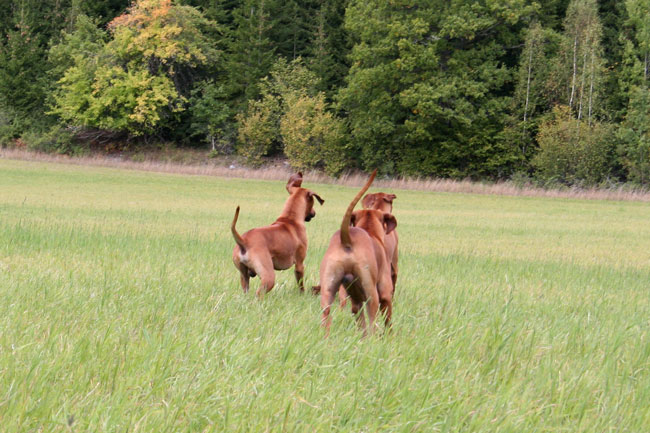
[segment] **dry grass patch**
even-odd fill
[[[116,168],[154,172],[267,180],[286,180],[292,171],[290,167],[280,164],[256,169],[233,165],[225,165],[220,161],[212,160],[206,157],[203,163],[198,163],[196,156],[186,163],[156,160],[151,154],[137,161],[97,154],[90,156],[72,157],[65,155],[39,153],[17,149],[0,149],[0,158]],[[650,190],[623,185],[606,188],[587,188],[547,189],[530,186],[522,187],[510,181],[502,181],[494,183],[485,183],[463,180],[397,177],[390,179],[377,179],[374,183],[375,188],[400,189],[439,192],[515,196],[625,201],[650,201]],[[349,186],[362,186],[368,177],[365,173],[345,174],[338,178],[333,178],[319,171],[309,171],[304,174],[312,183],[334,184]]]

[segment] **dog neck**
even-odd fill
[[[383,245],[384,244],[385,236],[383,225],[373,214],[376,211],[372,210],[363,210],[359,212],[360,217],[354,227],[360,228],[366,231],[368,235],[375,239]]]
[[[306,207],[306,202],[301,188],[293,193],[286,201],[282,212],[278,219],[285,219],[297,222],[304,224],[305,219]]]

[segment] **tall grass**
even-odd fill
[[[524,432],[535,431],[606,432],[646,432],[650,423],[650,228],[648,203],[492,196],[393,190],[400,242],[400,271],[395,300],[393,332],[362,339],[348,311],[334,311],[331,336],[323,340],[318,298],[298,293],[292,271],[278,272],[276,288],[262,301],[242,293],[230,256],[234,244],[228,229],[236,205],[241,205],[240,231],[272,222],[287,196],[281,181],[147,173],[94,167],[0,160],[0,432],[54,431],[131,432],[272,431]],[[318,264],[356,188],[315,183],[307,176],[303,185],[319,193],[327,201],[307,227],[310,243],[306,265],[307,285],[317,282]]]

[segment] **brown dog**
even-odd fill
[[[385,235],[384,242],[385,251],[389,262],[391,265],[391,275],[393,295],[394,295],[398,270],[398,250],[397,252],[398,241],[397,230],[393,230]],[[392,213],[392,203],[396,196],[395,194],[387,194],[379,191],[379,193],[367,194],[362,201],[362,205],[364,209],[374,209],[386,213]],[[339,298],[341,309],[345,306],[348,294],[344,286],[342,284],[339,289]],[[357,212],[354,212],[351,217],[351,222],[352,226],[357,226]]]
[[[392,213],[392,204],[394,199],[396,199],[396,194],[388,194],[381,192],[378,193],[368,194],[363,198],[362,203],[362,207],[365,209],[374,209],[389,213]]]
[[[331,305],[339,288],[343,284],[350,296],[353,314],[359,313],[357,320],[360,327],[365,330],[365,318],[361,308],[365,302],[368,315],[370,333],[374,332],[375,318],[380,307],[385,316],[386,327],[390,325],[392,310],[392,285],[389,261],[386,256],[384,245],[385,235],[393,231],[397,224],[395,217],[390,214],[375,210],[363,210],[355,212],[356,227],[350,227],[354,207],[370,186],[376,175],[376,169],[366,184],[349,205],[342,221],[340,230],[333,235],[320,267],[320,278],[322,322],[328,335],[331,321],[330,314]]]
[[[379,192],[380,193],[368,194],[362,199],[362,205],[364,209],[373,209],[392,214],[393,201],[396,197],[396,195]],[[391,277],[393,284],[393,293],[395,289],[398,270],[398,238],[397,231],[394,230],[386,235],[385,240],[386,253],[391,264]],[[354,226],[355,222],[353,218],[352,223]]]
[[[274,270],[286,270],[295,264],[295,274],[300,290],[304,292],[304,261],[307,249],[307,239],[304,221],[310,221],[316,214],[313,208],[315,197],[321,205],[325,202],[319,195],[301,187],[302,181],[302,172],[291,176],[286,186],[290,196],[285,203],[283,211],[276,221],[268,226],[252,229],[240,236],[235,227],[239,214],[240,207],[238,206],[230,229],[237,244],[233,251],[233,262],[240,272],[242,288],[246,293],[249,289],[249,278],[259,275],[262,283],[256,293],[258,297],[272,289],[275,282],[275,275]]]

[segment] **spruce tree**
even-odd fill
[[[650,184],[650,19],[650,0],[627,0],[625,4],[629,18],[626,23],[628,37],[624,39],[625,45],[624,60],[620,82],[620,86],[627,100],[626,110],[624,120],[619,131],[619,137],[622,143],[621,150],[622,162],[627,172],[628,179],[644,185]]]
[[[322,2],[320,7],[315,13],[311,36],[311,41],[308,47],[306,58],[311,69],[320,78],[319,89],[325,91],[330,95],[336,91],[343,83],[349,67],[347,57],[350,51],[348,38],[343,25],[343,19],[347,0],[328,0]]]
[[[346,86],[339,94],[341,108],[348,113],[353,143],[358,147],[360,159],[364,168],[380,166],[383,172],[409,174],[430,174],[458,177],[489,175],[504,176],[513,158],[512,151],[500,137],[509,100],[506,95],[514,71],[507,67],[507,46],[520,44],[523,27],[536,9],[526,1],[509,1],[495,0],[483,3],[470,3],[438,1],[409,1],[392,3],[376,1],[353,1],[347,9],[346,28],[355,42],[350,56],[352,64]]]
[[[307,47],[310,41],[311,30],[313,26],[314,17],[318,8],[315,1],[303,0],[285,0],[278,5],[278,9],[274,11],[276,24],[271,30],[270,36],[275,43],[276,49],[276,55],[281,56],[289,60],[293,60],[299,57],[304,57],[307,52]]]
[[[276,23],[273,18],[272,12],[276,6],[275,0],[244,0],[240,6],[233,11],[233,27],[229,35],[226,65],[227,80],[225,90],[230,94],[237,112],[245,106],[247,101],[259,96],[258,80],[267,75],[273,62],[276,48],[271,39],[271,32]]]
[[[625,46],[623,35],[627,14],[625,2],[617,0],[600,0],[599,5],[599,15],[601,19],[603,29],[601,42],[604,66],[606,72],[602,83],[601,104],[604,117],[613,121],[620,122],[624,114],[624,108],[626,104],[625,93],[619,87],[620,82],[619,75],[621,71]]]
[[[31,128],[44,129],[46,122],[43,113],[45,104],[46,92],[48,85],[46,77],[46,54],[44,37],[47,33],[38,34],[40,16],[36,12],[43,12],[31,1],[21,1],[12,3],[11,27],[3,34],[0,44],[0,108],[10,120],[12,135],[17,136]]]

